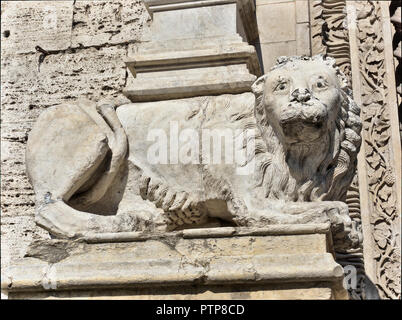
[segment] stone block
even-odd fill
[[[296,7],[296,22],[298,23],[302,23],[309,22],[309,1],[307,0],[297,0],[295,1]]]
[[[1,269],[7,268],[9,266],[14,264],[14,262],[23,257],[32,241],[42,239],[49,239],[50,237],[47,231],[44,230],[35,224],[33,216],[33,212],[29,213],[21,209],[21,205],[19,207],[15,206],[13,212],[14,216],[4,215],[2,211],[1,232]],[[22,198],[21,204],[24,202]],[[17,211],[19,215],[15,215]],[[35,207],[29,206],[33,209]]]
[[[152,34],[157,37],[163,27],[162,33],[166,33],[167,38],[160,38],[163,42],[167,39],[178,37],[183,39],[183,35],[190,34],[189,38],[209,38],[210,34],[229,35],[233,36],[236,32],[242,37],[245,42],[252,43],[258,38],[258,30],[255,18],[255,5],[254,0],[217,0],[202,2],[198,1],[180,0],[145,0],[146,6],[155,23],[150,27],[153,29]],[[177,30],[181,30],[178,34]],[[183,25],[180,29],[180,24]]]
[[[296,36],[295,25],[296,25],[295,6],[295,2],[286,2],[284,3],[275,3],[257,6],[256,12],[260,41],[262,43],[279,42],[295,40]]]
[[[72,47],[81,47],[109,45],[149,40],[149,29],[148,22],[150,18],[142,1],[123,0],[121,1],[76,1],[74,7],[74,23],[72,29]]]
[[[260,75],[259,65],[254,47],[239,42],[215,47],[208,45],[198,48],[196,44],[192,50],[167,51],[163,53],[151,52],[144,54],[136,54],[128,58],[127,64],[130,71],[136,78],[129,76],[124,94],[132,101],[147,101],[189,97],[201,95],[232,93],[239,93],[249,91],[258,74]]]
[[[190,39],[228,36],[231,37],[236,36],[236,3],[212,6],[189,8],[178,10],[162,11],[153,13],[153,21],[151,27],[152,41],[164,41],[172,39]]]
[[[268,43],[261,43],[261,53],[263,61],[264,67],[264,73],[267,73],[272,66],[275,65],[277,57],[282,56],[289,56],[296,55],[296,51],[297,45],[296,41],[288,41],[290,42]]]
[[[57,5],[54,1],[5,1],[1,3],[2,18],[1,16],[1,28],[2,32],[1,39],[1,51],[2,55],[13,54],[32,53],[36,52],[35,46],[39,46],[47,50],[62,50],[66,49],[71,45],[71,41],[73,14],[73,1],[57,1]]]
[[[31,121],[36,119],[39,114],[44,108],[64,102],[78,99],[83,96],[97,99],[103,96],[118,96],[125,82],[126,69],[124,61],[127,51],[125,46],[114,46],[97,49],[93,48],[82,49],[75,52],[58,53],[47,56],[39,67],[39,55],[20,55],[11,60],[2,57],[1,63],[2,89],[1,93],[3,110],[2,119],[5,123]]]
[[[298,23],[297,25],[296,23],[297,46],[296,51],[297,55],[311,55],[310,40],[310,28],[309,23]]]

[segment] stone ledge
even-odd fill
[[[283,225],[272,225],[261,228],[245,227],[230,227],[208,228],[201,228],[187,229],[165,233],[133,232],[110,233],[96,234],[82,238],[85,242],[90,243],[123,242],[142,241],[163,238],[167,238],[171,237],[188,239],[209,238],[252,236],[292,235],[321,234],[330,234],[330,223],[322,223],[320,224]]]
[[[249,67],[250,72],[258,76],[262,75],[254,47],[243,43],[232,43],[228,42],[221,46],[215,47],[211,47],[183,50],[169,51],[161,53],[160,50],[151,51],[148,53],[142,53],[129,56],[125,63],[133,75],[136,76],[138,72],[146,72],[148,68],[154,67],[153,71],[162,71],[172,69],[180,69],[200,66],[204,67],[220,65],[226,65],[231,64],[231,60],[234,60],[234,63],[246,63]]]
[[[335,262],[332,253],[328,252],[329,229],[325,225],[305,226],[275,226],[263,229],[243,228],[220,228],[185,230],[163,235],[150,235],[147,239],[141,238],[139,233],[127,233],[117,236],[106,235],[72,241],[62,240],[46,240],[32,243],[25,257],[8,269],[3,271],[1,289],[9,294],[17,293],[42,292],[52,293],[70,290],[95,290],[99,292],[103,290],[138,289],[154,288],[156,294],[163,288],[186,288],[194,286],[202,288],[237,285],[244,289],[250,288],[255,285],[273,287],[288,284],[293,288],[310,286],[317,287],[329,282],[332,294],[339,298],[344,298],[348,295],[341,285],[343,278],[343,268]],[[115,240],[131,242],[95,243],[92,242],[109,242],[113,236]],[[266,289],[272,293],[277,289]]]
[[[133,102],[145,102],[165,100],[190,98],[199,96],[203,96],[223,94],[239,94],[250,91],[250,87],[256,78],[244,76],[243,79],[237,79],[237,81],[225,81],[225,79],[214,79],[210,81],[203,79],[187,79],[183,81],[174,80],[165,82],[157,81],[149,82],[149,84],[154,84],[155,88],[139,88],[129,87],[123,90],[123,94]]]
[[[163,53],[151,51],[129,56],[126,62],[127,66],[134,78],[130,78],[123,93],[133,102],[188,98],[202,95],[237,94],[250,91],[252,84],[261,73],[257,56],[254,47],[243,43],[232,43],[228,42],[218,47],[196,48],[189,50],[168,51]]]
[[[307,282],[343,280],[343,268],[334,262],[331,253],[324,254],[278,255],[274,257],[269,255],[261,255],[251,258],[246,256],[222,257],[216,258],[212,261],[200,260],[195,265],[175,259],[149,259],[136,262],[125,262],[124,260],[112,262],[105,261],[88,263],[84,261],[71,263],[60,263],[49,266],[46,262],[39,263],[31,259],[27,259],[27,265],[23,265],[17,270],[13,267],[10,274],[5,275],[6,279],[2,279],[2,289],[10,292],[19,291],[68,290],[88,289],[117,288],[160,286],[185,285],[194,284],[231,284]],[[58,277],[54,284],[51,280],[52,273]]]
[[[237,3],[239,0],[144,0],[145,4],[147,8],[150,13],[157,12],[173,10],[181,9],[194,8],[209,6],[224,4],[233,3]],[[246,1],[253,2],[253,1],[246,0]]]
[[[300,283],[296,286],[289,284],[263,284],[249,285],[245,287],[242,285],[232,285],[184,286],[179,286],[161,287],[156,291],[154,287],[145,288],[109,289],[100,291],[94,290],[68,290],[36,292],[14,292],[10,295],[10,299],[64,299],[129,300],[150,300],[154,299],[161,300],[235,300],[243,299],[262,300],[327,300],[336,299],[333,293],[333,283],[318,282],[320,283]]]

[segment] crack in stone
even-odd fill
[[[42,287],[46,290],[51,290],[49,289],[56,290],[57,288],[56,271],[55,264],[53,263],[49,263],[48,265],[43,268],[43,275],[41,281]]]
[[[55,55],[60,54],[73,54],[77,52],[78,50],[82,50],[94,48],[98,50],[104,48],[116,47],[120,46],[122,47],[126,47],[126,50],[128,50],[128,45],[136,43],[140,43],[140,41],[136,40],[128,40],[130,41],[126,41],[112,44],[108,43],[97,45],[93,45],[85,46],[81,44],[80,43],[78,47],[73,47],[71,46],[65,49],[51,50],[46,50],[38,46],[35,47],[37,52],[41,52],[41,55],[39,57],[38,72],[40,67],[40,66],[44,61],[47,56]],[[28,53],[26,54],[30,54],[32,53]]]
[[[164,238],[157,239],[166,245],[180,256],[180,260],[179,265],[177,271],[179,273],[187,265],[195,267],[200,267],[203,269],[200,274],[197,278],[193,280],[194,283],[199,284],[205,284],[208,278],[207,274],[209,273],[210,269],[210,262],[204,259],[200,260],[196,258],[193,260],[188,259],[188,257],[177,249],[177,245],[182,238],[176,237],[166,237]]]

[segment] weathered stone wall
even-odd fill
[[[128,50],[134,50],[140,42],[147,41],[150,18],[142,1],[138,0],[110,1],[28,1],[24,2],[2,1],[1,6],[1,191],[1,260],[2,267],[21,257],[32,239],[49,238],[48,234],[34,224],[34,193],[25,172],[25,148],[28,135],[39,114],[46,108],[65,102],[73,101],[83,96],[96,100],[111,98],[119,102],[128,101],[121,93],[128,75],[124,62]]]

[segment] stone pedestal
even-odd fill
[[[176,0],[146,0],[146,4],[153,21],[151,25],[151,41],[140,45],[136,52],[129,52],[126,63],[133,76],[128,78],[127,85],[124,94],[133,101],[153,101],[182,98],[206,95],[248,92],[257,76],[261,75],[261,70],[255,49],[252,45],[258,37],[255,15],[254,1],[246,0],[180,1]]]
[[[194,229],[162,234],[125,233],[96,235],[75,241],[54,240],[42,241],[32,243],[25,258],[7,270],[3,270],[2,281],[2,290],[6,292],[10,298],[76,298],[141,299],[347,299],[347,291],[342,287],[343,268],[334,261],[332,253],[329,226],[325,224],[291,225],[273,226],[261,229],[228,227],[224,228]]]

